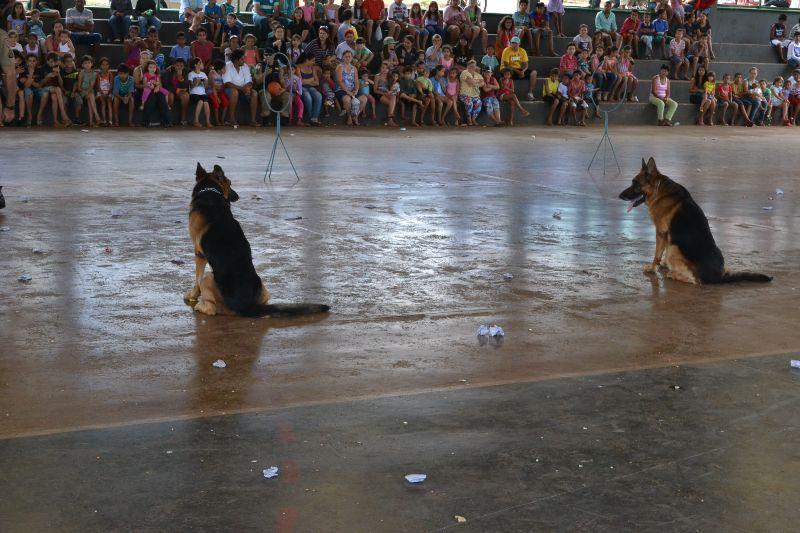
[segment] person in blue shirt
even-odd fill
[[[191,47],[186,44],[186,37],[184,32],[177,32],[176,39],[177,44],[171,48],[169,56],[170,63],[174,62],[174,60],[179,58],[184,60],[187,64],[191,58]]]
[[[208,26],[211,31],[210,39],[213,43],[218,44],[223,21],[223,14],[222,7],[217,4],[217,0],[208,0],[208,2],[204,8],[204,13]]]
[[[657,13],[657,18],[652,24],[654,32],[652,43],[654,47],[660,48],[661,52],[661,57],[665,59],[666,55],[667,33],[669,30],[669,22],[667,19],[668,15],[667,11],[664,9]]]

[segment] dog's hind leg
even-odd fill
[[[674,280],[692,284],[697,284],[698,280],[679,248],[675,245],[670,245],[667,250],[666,259],[669,270],[667,277]]]
[[[265,305],[268,304],[269,299],[270,295],[266,286],[262,281],[262,293],[260,303]]]

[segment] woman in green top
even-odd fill
[[[472,36],[470,46],[473,47],[476,39],[480,36],[481,40],[481,51],[485,51],[488,44],[488,33],[484,26],[481,16],[482,14],[481,10],[478,6],[477,0],[469,0],[468,6],[466,7],[465,12],[472,27]]]

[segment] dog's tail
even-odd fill
[[[772,281],[773,277],[764,274],[749,272],[725,272],[718,282],[719,283],[727,283],[743,281],[762,282],[764,283]]]
[[[268,316],[276,318],[295,317],[314,314],[327,313],[331,308],[327,305],[321,304],[301,303],[296,304],[257,304],[242,312],[242,315],[250,317],[257,317]]]

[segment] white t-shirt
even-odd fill
[[[207,75],[202,71],[198,73],[191,71],[188,75],[188,80],[190,87],[190,95],[206,95],[206,83],[208,79]]]
[[[335,54],[337,59],[341,60],[344,53],[348,50],[355,54],[354,48],[351,48],[349,44],[345,41],[341,41],[337,46],[335,50]]]
[[[800,45],[793,41],[787,46],[787,59],[791,59],[800,60]]]
[[[239,71],[238,71],[232,62],[227,62],[223,80],[224,83],[231,83],[237,87],[242,88],[249,83],[252,83],[252,79],[249,66],[244,63]]]

